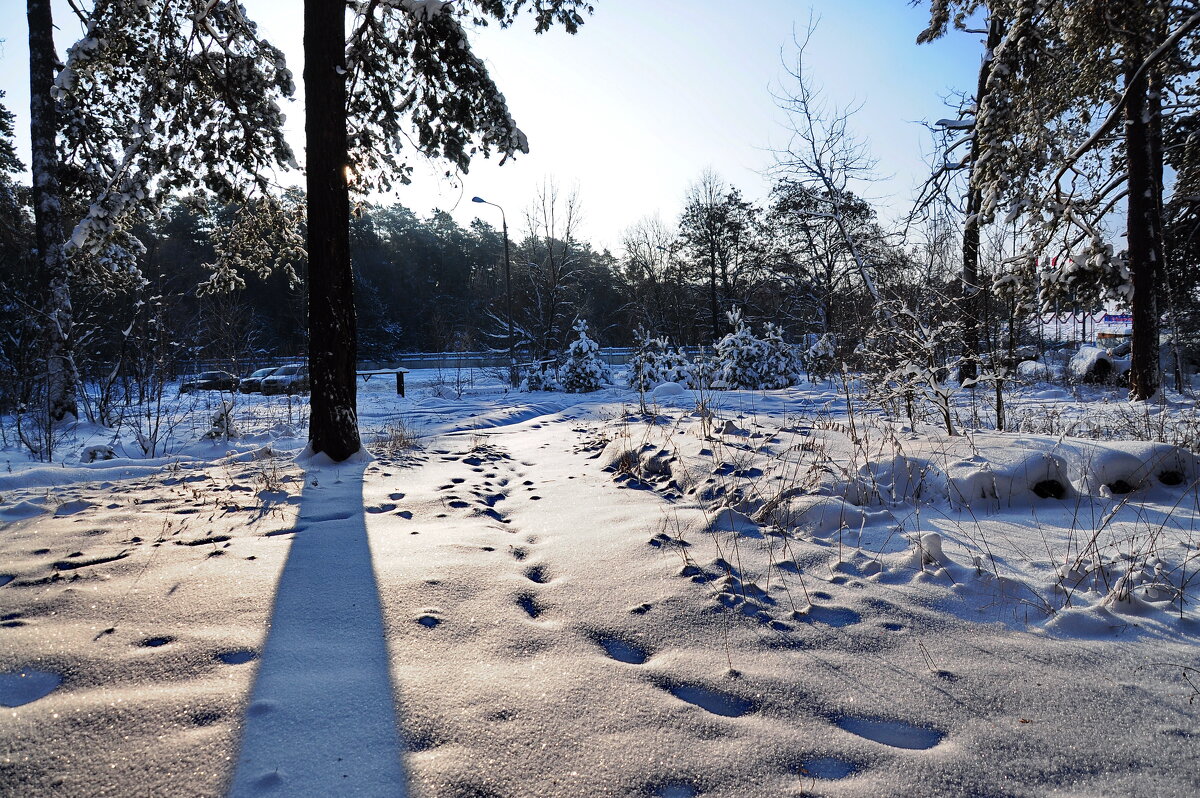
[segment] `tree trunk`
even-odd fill
[[[361,449],[356,413],[356,324],[353,296],[353,279],[349,250],[349,217],[346,89],[345,82],[345,0],[304,0],[304,65],[309,289],[309,354],[311,387],[310,446],[314,453],[323,453],[335,461],[343,461]]]
[[[1135,401],[1145,401],[1154,396],[1159,386],[1159,341],[1158,280],[1162,262],[1163,244],[1155,181],[1154,153],[1162,150],[1152,142],[1152,132],[1159,127],[1152,119],[1160,113],[1159,101],[1151,95],[1146,75],[1138,76],[1135,71],[1141,62],[1141,58],[1131,58],[1126,77],[1128,89],[1124,134],[1128,169],[1128,259],[1133,288],[1132,313],[1133,318],[1130,381],[1130,398]]]
[[[963,330],[963,361],[958,373],[960,380],[974,379],[978,373],[980,301],[982,297],[979,275],[979,252],[981,227],[979,215],[982,207],[982,191],[974,164],[980,159],[981,142],[976,127],[972,150],[972,167],[969,179],[966,213],[962,245],[962,269],[960,286],[959,315]],[[992,72],[993,54],[1001,41],[1005,25],[994,13],[989,21],[985,58],[980,67],[975,97],[976,119],[988,92],[988,83]]]
[[[52,92],[57,64],[53,35],[53,20],[50,0],[28,0],[27,11],[29,33],[31,166],[36,237],[45,288],[44,323],[47,405],[50,418],[55,421],[77,415],[75,391],[78,380],[71,349],[73,318],[68,267],[63,245],[65,241],[59,188],[57,147],[58,119]]]

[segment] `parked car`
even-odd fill
[[[220,371],[208,371],[186,377],[181,381],[180,393],[189,393],[194,391],[209,390],[232,391],[238,387],[238,378],[228,372]]]
[[[261,384],[261,391],[265,395],[306,393],[309,389],[309,375],[308,366],[304,364],[290,364],[281,367],[271,375],[263,378]]]
[[[269,367],[256,370],[253,373],[239,381],[238,390],[242,393],[252,393],[261,391],[263,379],[275,373],[279,367]]]

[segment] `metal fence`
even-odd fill
[[[445,369],[506,367],[509,361],[507,352],[483,351],[463,352],[432,352],[402,353],[389,360],[366,360],[358,362],[358,371],[381,369],[407,368],[412,369]],[[249,357],[239,360],[235,365],[226,360],[194,360],[181,367],[183,373],[192,374],[204,371],[221,371],[236,370],[239,376],[244,376],[257,369],[306,361],[306,354],[289,357]],[[600,356],[608,365],[625,365],[635,350],[631,347],[606,347],[601,349]],[[685,347],[684,350],[690,358],[712,349],[703,347]],[[519,362],[527,362],[529,357],[518,354]]]

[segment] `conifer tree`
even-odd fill
[[[470,49],[464,22],[513,24],[526,3],[522,0],[473,0],[459,4],[429,0],[364,0],[350,4],[355,14],[347,37],[344,22],[345,0],[305,0],[306,114],[309,180],[310,370],[312,377],[311,450],[341,462],[360,448],[356,412],[355,366],[357,342],[348,240],[350,189],[388,188],[395,182],[409,182],[412,169],[406,158],[412,153],[443,159],[465,173],[473,156],[499,153],[503,159],[528,150],[527,138],[515,125],[503,97],[483,63]],[[543,0],[529,7],[538,34],[557,24],[573,34],[592,7],[583,0]],[[324,216],[315,230],[312,223],[318,211]],[[415,145],[410,153],[403,144],[410,141]]]
[[[580,319],[573,327],[577,337],[568,347],[565,361],[559,372],[559,378],[563,390],[572,393],[585,393],[598,390],[606,383],[611,381],[611,375],[608,368],[600,358],[600,346],[587,335],[588,326],[587,321]]]

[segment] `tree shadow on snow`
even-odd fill
[[[269,630],[246,713],[238,761],[229,796],[302,795],[406,796],[407,789],[380,601],[368,543],[362,499],[363,464],[308,471],[290,551],[279,580]]]

